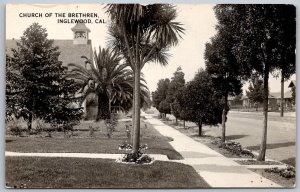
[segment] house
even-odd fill
[[[269,94],[268,101],[268,105],[270,110],[278,110],[280,105],[281,99],[281,92],[270,92]],[[263,105],[262,103],[256,104],[251,102],[250,99],[246,96],[242,96],[243,106],[243,108],[255,108],[257,104],[258,106],[256,107],[261,108],[263,107]],[[287,109],[291,109],[292,104],[291,106],[292,91],[290,90],[284,93],[284,107]]]
[[[53,45],[59,47],[60,54],[59,59],[64,64],[62,65],[66,66],[70,63],[81,64],[79,65],[84,65],[85,59],[81,58],[81,56],[85,56],[92,60],[93,58],[92,42],[89,38],[90,29],[86,27],[85,23],[78,23],[73,27],[71,28],[70,33],[70,37],[74,37],[69,39],[54,39]],[[95,119],[97,112],[97,101],[95,102],[96,98],[97,98],[95,94],[90,94],[87,98],[83,103],[84,112],[85,112],[86,119]],[[6,52],[9,56],[13,54],[11,49],[16,49],[18,40],[14,39],[6,40]]]
[[[288,87],[291,88],[296,88],[296,80],[291,80],[291,81]]]

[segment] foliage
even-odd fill
[[[105,122],[105,124],[107,128],[107,134],[108,138],[111,138],[112,134],[112,131],[113,133],[116,129],[117,124],[118,126],[118,118],[116,113],[112,113],[110,116],[110,119],[106,119]]]
[[[213,89],[213,83],[211,78],[209,74],[205,71],[202,68],[195,76],[193,80],[189,82],[185,88],[182,93],[178,94],[176,98],[179,104],[181,110],[180,115],[181,119],[191,121],[197,123],[199,127],[199,135],[203,134],[202,133],[202,124],[211,125],[216,125],[222,121],[222,117],[221,116],[223,108],[222,107],[221,98],[217,91]]]
[[[257,74],[263,78],[264,85],[263,98],[264,102],[263,107],[264,113],[263,134],[260,153],[257,159],[260,160],[265,160],[267,133],[268,99],[269,87],[268,89],[269,74],[274,72],[280,68],[282,62],[289,63],[293,63],[295,58],[295,50],[293,46],[296,42],[285,37],[294,32],[289,32],[289,28],[285,26],[285,22],[294,23],[295,17],[295,7],[292,5],[275,5],[277,4],[259,5],[249,4],[247,5],[217,5],[216,8],[224,15],[224,19],[219,20],[219,22],[234,29],[234,44],[233,51],[238,61],[244,68],[248,68],[250,72]],[[288,48],[289,56],[287,56],[286,51]]]
[[[252,103],[262,103],[263,101],[263,80],[262,80],[259,78],[253,78],[248,88],[248,91],[246,91],[246,94],[249,99]]]
[[[96,120],[103,119],[110,119],[111,108],[118,110],[122,110],[128,112],[132,106],[133,79],[133,75],[132,70],[128,69],[126,64],[121,64],[121,57],[117,53],[104,48],[99,47],[99,52],[97,53],[94,49],[94,57],[93,62],[83,55],[82,57],[86,59],[85,66],[69,63],[70,71],[67,77],[74,79],[81,88],[79,92],[82,97],[82,101],[91,93],[96,93],[98,97],[98,112]],[[147,103],[149,100],[149,96],[148,89],[145,83],[145,79],[141,79],[142,83],[141,84],[141,93],[142,97],[141,98],[143,103]],[[86,67],[88,65],[91,67]]]
[[[47,30],[37,23],[34,23],[23,32],[20,42],[17,42],[17,48],[12,50],[14,55],[7,61],[10,69],[14,69],[9,72],[7,91],[9,93],[7,99],[9,105],[10,100],[16,101],[14,113],[16,117],[22,117],[28,121],[28,129],[31,130],[32,125],[32,121],[34,117],[42,119],[48,123],[57,124],[61,124],[65,126],[71,126],[79,120],[81,116],[81,108],[73,105],[77,101],[74,97],[77,88],[73,81],[65,78],[66,68],[62,66],[62,62],[58,60],[59,54],[58,47],[53,47],[53,40],[47,40]],[[15,78],[16,73],[19,77]],[[15,72],[17,68],[19,72]]]
[[[176,117],[176,121],[178,117],[177,104],[177,103],[175,99],[177,92],[181,90],[185,85],[185,81],[184,76],[185,75],[183,72],[181,67],[178,67],[176,71],[175,71],[171,80],[167,94],[167,98],[166,98],[171,108],[171,113]]]
[[[279,174],[281,176],[287,178],[295,178],[296,174],[296,171],[294,167],[290,166],[289,166],[286,168],[281,169],[276,167],[275,168],[271,168],[265,169],[266,172]]]
[[[171,109],[169,104],[166,99],[167,99],[167,95],[170,84],[170,80],[167,78],[165,79],[160,79],[158,83],[157,82],[157,87],[156,91],[152,92],[153,105],[160,113],[164,113],[169,114],[171,113]]]
[[[163,65],[167,65],[168,52],[171,47],[177,45],[184,30],[181,26],[181,23],[174,21],[177,15],[174,6],[167,4],[151,4],[147,5],[133,4],[110,4],[106,7],[112,21],[109,30],[111,36],[110,45],[117,51],[122,53],[123,57],[134,72],[134,105],[133,126],[135,131],[133,140],[134,142],[134,152],[137,153],[140,141],[140,73],[146,63],[151,62],[155,62]]]
[[[234,37],[234,33],[235,29],[230,25],[226,25],[229,19],[224,13],[219,10],[216,5],[215,10],[216,16],[219,22],[216,28],[218,33],[211,39],[211,42],[206,44],[205,55],[204,53],[206,68],[207,72],[212,76],[212,80],[214,88],[222,95],[223,99],[222,128],[222,133],[221,137],[223,142],[225,142],[226,128],[226,114],[229,109],[228,102],[228,96],[234,96],[240,94],[242,91],[242,80],[248,76],[249,71],[243,69],[243,65],[239,63],[233,51],[235,41]]]
[[[139,147],[138,153],[131,152],[129,153],[124,154],[120,159],[117,159],[117,162],[129,163],[144,164],[148,164],[153,163],[154,159],[149,156],[150,155],[145,154],[146,150],[148,148],[146,144]],[[119,150],[132,150],[133,148],[131,144],[121,144],[123,145],[119,145]]]
[[[221,142],[221,139],[217,138],[215,138],[212,142],[212,144],[217,145],[220,147],[218,148],[222,148],[231,153],[241,157],[249,157],[253,158],[255,157],[253,153],[249,150],[244,148],[243,149],[240,143],[233,141],[231,141]]]
[[[12,64],[12,59],[10,56],[6,55],[6,119],[7,121],[12,120],[13,120],[13,116],[17,117],[21,116],[21,108],[20,104],[23,98],[21,93],[24,91],[24,86],[21,85],[24,81],[24,80],[17,66]]]

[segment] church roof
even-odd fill
[[[85,56],[91,59],[92,59],[92,53],[93,55],[91,41],[89,39],[87,44],[73,44],[73,40],[54,40],[54,41],[53,45],[59,47],[60,55],[58,60],[62,61],[64,66],[66,66],[70,63],[73,63],[80,64],[84,65],[84,61],[86,61],[80,56]],[[6,40],[6,52],[8,55],[12,55],[12,53],[11,48],[16,49],[17,47],[16,43],[21,40],[10,39],[12,40]]]
[[[90,32],[90,29],[86,27],[87,26],[83,23],[78,23],[73,27],[70,29],[73,31],[86,31]]]

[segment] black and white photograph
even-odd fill
[[[5,45],[5,154],[5,188],[25,189],[192,189],[223,188],[296,188],[296,6],[292,4],[214,4],[194,3],[154,4],[148,3],[124,4],[104,3],[84,4],[6,4]]]

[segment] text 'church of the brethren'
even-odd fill
[[[62,61],[64,66],[66,66],[70,63],[81,64],[79,65],[84,65],[85,59],[80,57],[84,56],[92,60],[93,58],[92,42],[89,38],[89,34],[90,30],[84,23],[78,23],[73,27],[71,28],[73,35],[73,39],[54,39],[53,46],[58,46],[60,54],[59,60]],[[96,119],[97,109],[97,102],[98,104],[97,98],[95,94],[90,94],[83,103],[84,110],[86,119]],[[18,40],[14,39],[7,39],[6,42],[6,52],[10,57],[13,54],[12,49],[16,49]],[[72,34],[70,30],[70,38]]]

